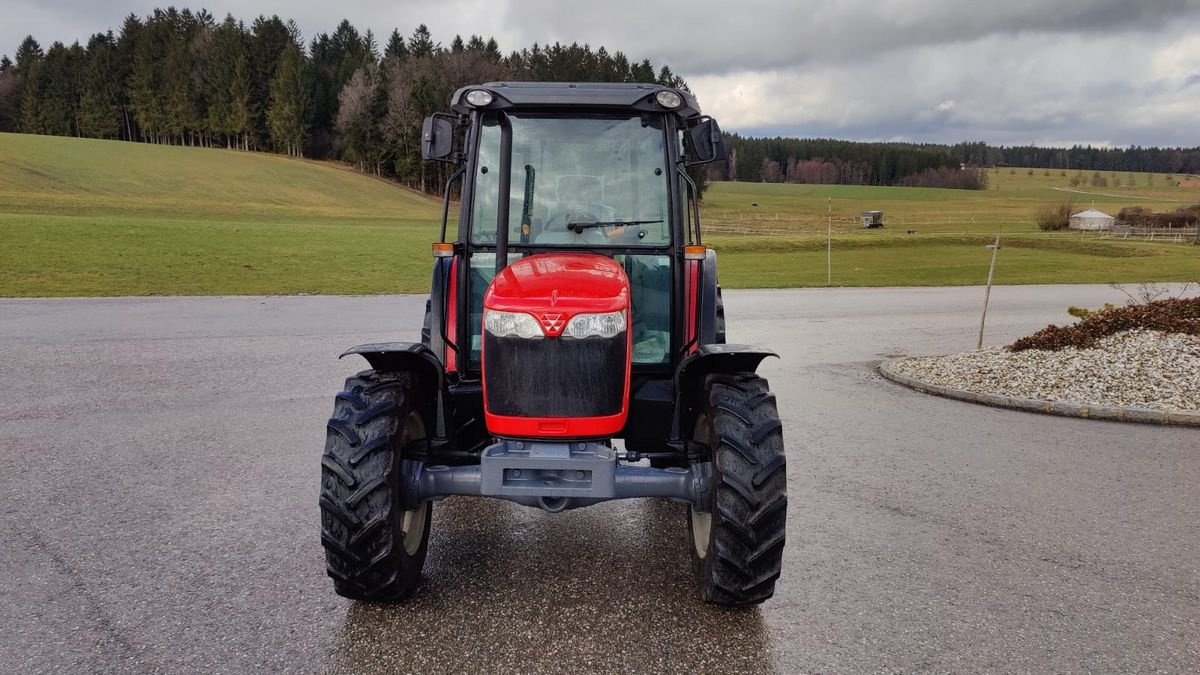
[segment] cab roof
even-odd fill
[[[476,109],[465,100],[466,92],[477,89],[489,90],[496,98],[482,110],[548,110],[572,108],[584,108],[598,110],[649,112],[671,112],[684,119],[700,117],[699,106],[694,96],[689,92],[656,84],[633,83],[584,82],[490,82],[457,89],[451,100],[451,107],[456,112],[466,114]],[[682,96],[683,104],[676,109],[667,109],[656,102],[655,95],[662,90],[672,91]]]

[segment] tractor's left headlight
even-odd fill
[[[626,319],[624,310],[610,313],[592,314],[580,314],[573,317],[563,331],[563,335],[575,338],[597,337],[612,338],[626,330]]]

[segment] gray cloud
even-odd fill
[[[406,34],[420,21],[429,25],[436,39],[448,43],[455,33],[495,35],[505,50],[554,41],[589,43],[667,64],[686,77],[707,111],[719,117],[726,128],[756,134],[820,135],[847,138],[951,141],[973,139],[1012,143],[1200,144],[1200,126],[1194,123],[1200,74],[1200,0],[1010,0],[990,2],[967,0],[699,0],[671,3],[618,0],[578,2],[555,0],[413,0],[402,4],[380,0],[346,0],[331,6],[268,0],[251,3],[228,0],[205,4],[218,19],[229,13],[248,20],[261,13],[295,18],[307,36],[333,29],[343,16],[362,29],[372,28],[381,43],[394,26]],[[82,0],[0,0],[0,52],[12,53],[23,34],[32,33],[42,41],[85,39],[92,32],[117,27],[125,13],[145,14],[154,5],[132,6]]]
[[[581,27],[593,42],[623,46],[628,51],[668,60],[684,72],[709,74],[750,68],[765,69],[869,59],[896,49],[967,42],[990,36],[1119,33],[1152,31],[1184,18],[1200,15],[1200,0],[1165,0],[1137,2],[1126,0],[1005,0],[997,2],[958,0],[812,0],[805,2],[769,0],[702,0],[678,6],[634,0],[580,3],[567,9],[557,0],[532,0],[511,5],[505,23],[528,40],[578,40]]]

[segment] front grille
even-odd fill
[[[619,414],[623,406],[627,357],[627,334],[623,332],[613,338],[542,338],[496,337],[484,331],[484,372],[487,410],[493,415],[522,417],[553,417],[576,418],[609,416]]]

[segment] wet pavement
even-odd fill
[[[160,298],[77,300],[0,300],[0,477],[3,595],[0,610],[0,671],[307,671],[761,671],[1198,670],[1200,655],[1200,431],[1049,417],[930,397],[884,381],[873,370],[885,356],[968,350],[974,346],[982,288],[729,291],[729,341],[765,343],[783,356],[763,368],[779,398],[789,459],[789,521],[784,573],[774,598],[758,609],[731,611],[698,604],[691,585],[683,507],[660,501],[623,501],[555,515],[496,501],[453,498],[436,506],[425,583],[408,603],[396,606],[358,604],[336,597],[324,572],[316,500],[324,423],[342,378],[361,366],[334,357],[351,343],[416,338],[424,300],[417,297]],[[993,291],[987,343],[999,344],[1066,317],[1067,305],[1095,306],[1124,298],[1108,287],[1001,287]]]

